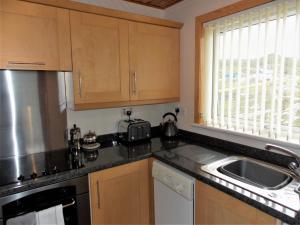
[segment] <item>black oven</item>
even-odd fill
[[[54,184],[53,184],[8,196],[0,198],[0,204],[1,208],[0,213],[0,225],[5,224],[8,219],[22,215],[30,212],[43,210],[61,204],[63,208],[63,212],[65,223],[67,225],[90,225],[89,193],[88,190],[88,176],[82,177]]]

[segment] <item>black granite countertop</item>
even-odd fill
[[[275,154],[270,154],[266,155],[264,151],[245,146],[239,145],[213,138],[182,131],[180,138],[174,141],[163,141],[159,138],[152,138],[150,142],[140,144],[135,146],[119,145],[104,148],[99,150],[97,157],[89,158],[85,156],[84,167],[70,170],[52,175],[43,177],[37,179],[0,187],[0,198],[9,195],[35,188],[86,175],[93,172],[152,157],[157,159],[196,178],[197,179],[210,185],[277,218],[290,224],[300,224],[299,215],[293,218],[260,202],[254,200],[221,185],[211,180],[205,172],[201,170],[201,166],[205,165],[232,155],[238,155],[242,154],[248,156],[258,159],[267,161],[282,166],[286,166],[291,160],[291,158]]]
[[[39,177],[33,180],[29,180],[22,182],[10,184],[11,185],[0,186],[0,198],[5,196],[51,184],[70,179],[86,175],[93,172],[136,161],[148,158],[152,156],[153,152],[162,150],[162,145],[159,138],[154,138],[149,142],[148,142],[133,146],[128,146],[120,144],[115,146],[105,147],[97,151],[97,155],[91,155],[87,153],[82,152],[81,155],[83,159],[83,166],[75,169],[71,169],[51,175]],[[66,155],[68,150],[62,150],[61,156]],[[65,159],[64,159],[65,163],[70,163]],[[6,171],[1,171],[4,173]]]
[[[175,154],[182,149],[185,151],[190,148],[192,151],[197,148],[191,145],[187,145],[173,150],[165,150],[153,153],[154,158],[187,174],[197,179],[198,180],[210,185],[258,209],[264,211],[264,212],[289,224],[300,224],[299,215],[296,211],[292,213],[296,216],[290,216],[286,215],[282,209],[280,211],[268,206],[269,204],[262,203],[262,200],[258,201],[244,195],[241,191],[237,191],[230,188],[225,184],[220,184],[220,181],[216,182],[212,177],[201,169],[201,165],[202,166],[212,163],[216,160],[222,159],[232,155],[232,154],[224,152],[219,152],[206,147],[202,147],[198,148],[200,152],[194,154],[194,159],[191,159],[185,155]],[[197,158],[202,156],[206,157],[206,160],[201,159],[199,164]]]

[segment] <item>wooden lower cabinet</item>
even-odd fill
[[[196,224],[201,225],[236,225],[240,224],[255,225],[273,225],[280,224],[276,219],[239,200],[234,198],[229,195],[222,192],[212,187],[201,182],[197,181],[196,184],[196,205],[195,209],[196,217]]]
[[[149,214],[149,169],[148,160],[144,160],[132,163],[101,171],[93,173],[89,175],[90,187],[90,194],[92,218],[92,225],[109,224],[149,224],[150,217]]]

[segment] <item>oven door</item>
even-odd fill
[[[16,217],[32,212],[36,211],[36,212],[58,205],[62,204],[63,210],[64,220],[66,225],[71,225],[78,224],[76,215],[77,210],[76,191],[76,186],[70,186],[68,187],[64,187],[52,189],[36,193],[22,198],[14,201],[7,204],[2,207],[4,218],[3,216],[4,225],[8,219]]]
[[[4,225],[9,218],[17,217],[30,212],[43,210],[44,209],[61,204],[63,207],[64,220],[66,225],[73,224],[71,225],[91,224],[90,219],[90,215],[88,185],[88,179],[87,175],[82,177],[73,179],[62,182],[49,185],[12,195],[0,198],[0,225]]]

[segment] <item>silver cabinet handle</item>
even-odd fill
[[[8,61],[8,64],[19,65],[33,65],[44,66],[47,64],[44,62],[30,62],[16,61]]]
[[[82,96],[82,81],[81,72],[79,72],[79,94],[81,98]]]
[[[136,95],[137,93],[137,83],[136,85],[137,79],[137,75],[135,71],[133,74],[133,95]]]
[[[99,210],[100,208],[100,192],[99,183],[98,179],[96,183],[97,187],[97,206]]]

